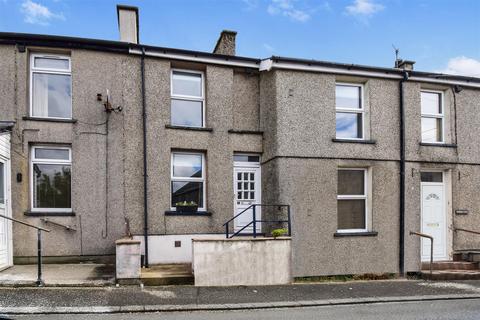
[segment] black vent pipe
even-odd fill
[[[142,110],[143,132],[143,171],[144,211],[144,265],[147,269],[149,267],[148,252],[148,192],[147,159],[147,124],[145,89],[145,48],[142,47],[141,66],[141,80],[142,102]]]

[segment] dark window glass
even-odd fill
[[[339,108],[357,109],[361,109],[361,88],[357,86],[337,85],[336,88],[336,107]]]
[[[71,118],[72,114],[71,97],[71,76],[69,75],[38,73],[33,73],[32,104],[32,116],[43,117]]]
[[[440,142],[443,140],[442,127],[442,119],[438,118],[422,117],[421,120],[421,126],[422,142]]]
[[[259,156],[247,155],[234,155],[234,161],[239,162],[258,162],[260,161],[260,157]]]
[[[40,57],[35,57],[34,62],[34,67],[36,68],[53,69],[69,71],[69,60],[67,59],[52,58]]]
[[[35,148],[35,158],[38,159],[45,159],[64,160],[69,160],[69,150],[67,149],[42,148],[41,148]]]
[[[194,177],[201,178],[203,174],[202,171],[202,156],[197,154],[182,154],[178,153],[173,155],[173,177]]]
[[[194,73],[190,73],[178,71],[173,71],[172,78],[172,84],[173,88],[172,93],[175,95],[187,96],[200,97],[202,96],[202,79],[201,74]]]
[[[356,199],[354,200],[338,200],[337,210],[338,224],[338,229],[366,229],[365,212],[365,199]]]
[[[427,114],[441,114],[442,112],[441,100],[441,96],[439,93],[427,92],[421,92],[421,107],[422,113]]]
[[[34,208],[71,208],[71,165],[44,164],[33,164],[34,189]]]
[[[172,181],[172,207],[176,207],[176,203],[185,201],[190,202],[192,201],[198,204],[198,207],[203,207],[203,182],[194,182]]]
[[[356,113],[336,112],[336,138],[357,138],[359,139],[363,137],[362,113]]]
[[[203,101],[195,101],[183,100],[171,99],[171,124],[180,126],[201,127],[203,126]]]
[[[337,188],[338,195],[365,195],[365,184],[364,186],[365,170],[338,170],[338,190]]]
[[[421,181],[424,182],[443,182],[443,176],[442,172],[421,172]]]

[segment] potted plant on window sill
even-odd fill
[[[186,201],[182,201],[184,202],[179,202],[175,204],[176,210],[178,213],[187,214],[197,213],[198,211],[198,205],[197,203],[193,201],[188,202]]]

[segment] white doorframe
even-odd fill
[[[261,204],[261,171],[260,162],[246,162],[234,161],[233,175],[234,203],[234,209],[233,216],[237,215],[243,208],[239,208],[239,202],[242,202],[242,206],[248,207],[251,204]],[[238,199],[237,176],[238,171],[243,170],[255,173],[255,180],[254,182],[255,186],[255,200],[253,201]],[[234,227],[235,231],[240,229],[244,226],[240,223],[239,223],[241,216],[234,220]],[[255,212],[256,216],[256,220],[261,220],[261,208],[257,207]],[[245,228],[241,233],[253,233],[253,226]],[[256,231],[259,232],[262,230],[260,221],[256,225]],[[247,217],[247,211],[241,215]]]
[[[421,213],[420,220],[421,232],[429,234],[429,232],[424,230],[424,199],[423,194],[425,186],[437,186],[442,188],[443,202],[443,231],[444,235],[443,244],[444,242],[443,254],[440,256],[434,254],[434,260],[447,260],[450,258],[452,249],[451,243],[451,234],[448,232],[451,221],[448,216],[449,209],[451,206],[451,198],[450,175],[448,171],[436,169],[425,169],[420,172],[435,172],[442,173],[442,182],[428,182],[420,181],[420,194],[421,200],[420,207]],[[428,252],[428,256],[423,254],[423,246],[424,242],[430,243],[430,240],[422,238],[421,241],[420,253],[422,261],[429,261],[430,257]],[[434,238],[434,245],[436,244]]]
[[[11,179],[10,175],[11,167],[9,153],[9,136],[5,139],[5,135],[0,135],[0,139],[3,138],[2,141],[7,141],[7,154],[4,153],[0,147],[0,160],[4,165],[4,183],[5,199],[5,203],[4,207],[5,215],[10,217],[12,216],[11,195]],[[6,225],[7,243],[7,259],[6,264],[0,266],[0,271],[13,266],[13,244],[12,221],[1,218]]]

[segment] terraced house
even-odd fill
[[[279,57],[260,59],[235,56],[235,32],[223,31],[212,53],[157,47],[138,43],[138,9],[118,6],[120,42],[33,34],[0,33],[0,213],[38,225],[51,224],[52,232],[43,235],[45,260],[107,259],[115,254],[115,241],[128,234],[142,241],[144,265],[191,262],[191,239],[220,238],[246,236],[268,236],[273,227],[291,227],[293,277],[346,274],[418,272],[422,261],[430,260],[430,241],[410,234],[410,230],[434,236],[433,259],[447,261],[480,248],[480,198],[478,194],[480,183],[480,79],[416,71],[411,61],[397,60],[393,69]],[[30,261],[36,254],[36,231],[0,218],[0,268]]]

